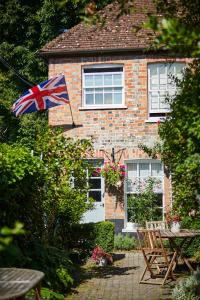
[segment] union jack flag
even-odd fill
[[[13,113],[17,116],[24,114],[47,109],[52,107],[69,103],[69,98],[68,94],[64,75],[61,75],[45,81],[33,87],[23,94],[19,99],[14,102],[12,109]]]

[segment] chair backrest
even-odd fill
[[[164,253],[164,254],[166,253],[166,249],[164,247],[162,238],[159,229],[152,230],[146,229],[138,229],[137,231],[138,239],[140,244],[141,250],[146,251],[151,250]]]
[[[158,229],[163,230],[168,229],[168,225],[166,221],[146,221],[146,229],[155,230],[153,229]]]

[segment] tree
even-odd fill
[[[156,5],[158,14],[153,16],[149,16],[149,22],[145,26],[154,30],[157,34],[154,45],[157,48],[162,48],[168,50],[171,52],[178,53],[182,55],[186,55],[190,57],[199,55],[200,51],[200,32],[199,28],[200,18],[200,2],[197,0],[192,1],[178,0],[169,1],[161,0],[155,0]]]
[[[174,202],[174,206],[182,211],[182,213],[187,215],[192,210],[199,210],[200,206],[200,154],[199,150],[200,142],[200,137],[199,133],[200,127],[200,113],[199,109],[200,105],[199,91],[200,81],[200,60],[197,59],[189,65],[186,71],[182,82],[176,81],[179,91],[174,99],[165,99],[170,102],[171,110],[164,121],[159,125],[159,134],[161,141],[160,145],[155,146],[154,149],[144,149],[152,155],[156,153],[156,150],[160,150],[161,157],[170,170],[172,177],[172,181]],[[169,53],[177,53],[183,56],[195,57],[199,55],[200,51],[200,32],[199,28],[200,16],[200,1],[187,1],[183,0],[173,1],[156,0],[158,11],[162,11],[162,17],[150,17],[146,26],[156,31],[157,35],[154,46],[164,49],[169,50]]]
[[[200,137],[200,100],[199,96],[200,92],[200,66],[199,61],[195,61],[186,72],[183,81],[178,83],[180,91],[171,103],[171,112],[164,122],[159,125],[159,135],[161,139],[162,147],[162,157],[166,165],[170,168],[172,176],[173,194],[175,201],[175,206],[179,207],[183,213],[188,213],[192,210],[198,210],[200,202],[199,196],[200,194]]]

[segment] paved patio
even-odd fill
[[[124,254],[117,254],[116,256],[117,260],[115,262],[113,266],[97,268],[96,271],[91,269],[87,270],[84,278],[81,283],[77,287],[73,289],[72,293],[65,298],[68,300],[95,300],[99,299],[106,300],[152,300],[171,299],[171,294],[172,288],[175,283],[173,282],[162,287],[157,285],[143,284],[139,284],[139,279],[141,275],[144,265],[143,259],[140,253],[129,252]]]

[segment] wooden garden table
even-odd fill
[[[196,237],[200,236],[200,230],[193,230],[183,229],[179,231],[181,232],[175,232],[177,233],[172,232],[169,230],[160,230],[161,236],[162,238],[166,238],[169,240],[170,246],[171,248],[177,252],[177,258],[180,258],[187,266],[192,273],[194,270],[187,258],[183,256],[183,248],[188,249],[188,248]],[[177,244],[177,243],[176,239],[180,239],[179,238],[183,240],[181,242]]]
[[[34,289],[36,298],[38,300],[41,298],[40,295],[40,286],[42,278],[44,277],[44,273],[43,273],[39,271],[29,269],[7,268],[0,268],[0,300],[17,299],[23,299],[26,293],[32,289]]]

